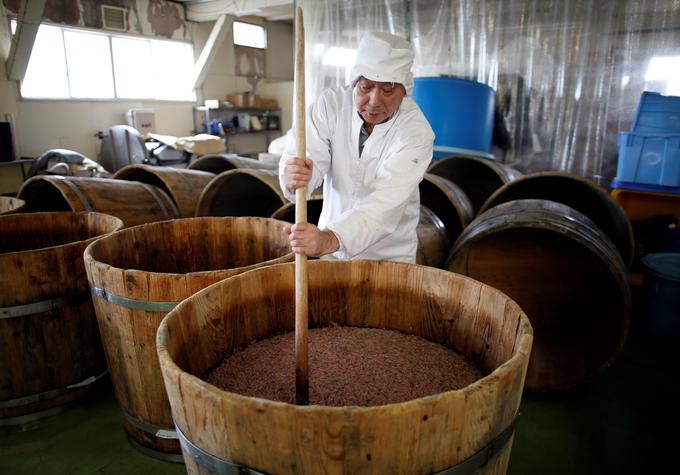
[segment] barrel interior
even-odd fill
[[[9,215],[1,218],[2,228],[0,235],[0,254],[14,252],[28,251],[58,246],[91,239],[100,235],[112,232],[119,228],[121,223],[118,219],[111,216],[95,213],[46,212],[27,215]]]
[[[499,172],[498,167],[494,162],[486,159],[463,157],[465,156],[457,156],[442,159],[433,163],[427,172],[441,176],[453,182],[463,190],[470,200],[475,211],[480,210],[486,200],[499,188],[508,180],[504,179]]]
[[[128,166],[116,172],[115,179],[130,181],[136,181],[154,186],[164,191],[168,196],[174,200],[174,196],[171,189],[167,185],[158,175],[144,168],[132,166],[133,167]]]
[[[26,201],[26,207],[23,209],[28,212],[43,211],[72,211],[72,207],[59,188],[49,181],[42,179],[34,179],[25,183],[19,191],[18,197]]]
[[[525,227],[516,227],[497,231],[479,238],[469,245],[466,251],[455,255],[455,265],[449,265],[449,269],[457,271],[490,285],[504,292],[520,305],[532,322],[535,338],[526,385],[532,389],[555,389],[575,386],[599,372],[619,349],[627,329],[627,310],[620,286],[610,268],[582,244],[555,231]]]
[[[492,372],[515,354],[521,309],[497,291],[472,280],[459,276],[429,268],[382,262],[362,261],[359,266],[346,262],[310,261],[308,265],[309,277],[309,323],[312,328],[338,324],[351,326],[390,329],[419,336],[459,352],[479,365],[486,374]],[[235,276],[230,285],[211,286],[210,308],[202,308],[198,298],[192,298],[174,312],[174,319],[165,319],[173,337],[167,341],[170,354],[180,368],[200,378],[238,348],[281,332],[294,330],[294,282],[292,265],[282,264]],[[476,323],[489,329],[485,335],[469,335],[466,319],[477,318]],[[448,300],[439,299],[434,289],[441,292],[445,289],[452,297]],[[475,296],[475,299],[453,299],[460,295]],[[500,317],[507,313],[507,320]]]
[[[579,177],[560,173],[541,173],[534,175],[529,175],[512,182],[508,183],[494,193],[483,206],[483,211],[499,204],[521,199],[540,199],[553,201],[564,204],[580,212],[592,220],[614,243],[622,256],[625,263],[629,264],[632,260],[633,246],[632,229],[623,209],[602,189],[597,185]]]
[[[211,172],[212,173],[217,174],[238,168],[225,157],[217,155],[207,155],[199,158],[188,166],[189,169]]]
[[[272,219],[260,218],[189,218],[148,224],[123,230],[104,240],[99,241],[92,246],[92,257],[97,261],[122,269],[134,269],[148,272],[185,274],[197,272],[244,267],[278,258],[290,253],[288,237],[285,231],[286,223]]]
[[[272,215],[277,209],[283,205],[283,201],[277,192],[272,189],[269,185],[255,176],[245,173],[227,172],[227,174],[218,176],[206,188],[200,200],[199,207],[199,214],[210,216],[254,216],[267,217]]]
[[[323,198],[313,198],[308,200],[307,201],[307,222],[317,225],[323,206]],[[277,219],[291,223],[295,223],[295,203],[286,203],[275,212],[272,214],[272,218]]]

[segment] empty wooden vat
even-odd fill
[[[625,264],[629,267],[632,262],[634,251],[632,226],[624,210],[606,190],[595,183],[577,175],[564,172],[540,172],[523,176],[505,184],[490,196],[479,211],[481,213],[499,204],[520,199],[536,199],[549,200],[564,204],[586,216],[606,234],[616,246],[622,257]]]
[[[22,211],[25,205],[25,201],[17,198],[8,197],[0,196],[0,215],[3,215],[17,213]]]
[[[622,347],[629,327],[631,304],[626,268],[615,246],[599,228],[584,215],[562,204],[544,200],[518,200],[499,205],[478,216],[465,230],[454,246],[446,266],[449,270],[466,275],[499,289],[519,304],[529,317],[536,334],[526,381],[526,388],[535,391],[548,391],[572,388],[591,380],[609,366]]]
[[[99,211],[116,216],[123,220],[125,226],[129,226],[163,220],[178,218],[180,214],[172,199],[162,190],[152,185],[144,183],[110,179],[62,176],[57,175],[32,177],[22,185],[17,196],[27,202],[25,211]]]
[[[105,214],[85,212],[55,212],[0,216],[0,331],[0,425],[20,424],[52,414],[85,395],[107,371],[82,258],[85,247],[98,237],[123,228],[122,220]]]
[[[520,401],[532,338],[531,326],[519,306],[497,290],[462,276],[429,267],[378,261],[309,261],[309,325],[326,326],[334,323],[352,326],[391,329],[420,336],[453,349],[474,360],[488,375],[465,388],[397,404],[369,407],[299,406],[224,392],[200,378],[238,348],[294,327],[294,264],[264,267],[220,282],[185,300],[162,321],[157,338],[158,354],[178,433],[182,437],[185,462],[190,474],[223,473],[250,473],[247,469],[277,474],[358,473],[433,473],[456,466],[465,473],[492,474],[505,473],[510,454],[513,425]],[[496,451],[489,452],[490,442]]]
[[[218,174],[205,188],[200,197],[196,212],[196,216],[248,216],[269,217],[287,201],[281,191],[277,172],[272,170],[235,169]]]
[[[504,184],[518,178],[521,174],[515,170],[493,160],[479,157],[462,155],[444,158],[433,162],[429,168],[428,172],[445,178],[453,182],[462,189],[472,204],[474,212],[477,213],[489,196]]]
[[[241,168],[252,169],[257,169],[278,170],[276,165],[245,157],[241,157],[231,154],[211,154],[202,156],[189,164],[188,168],[194,170],[199,170],[219,174],[225,171]]]
[[[443,177],[427,172],[419,185],[421,204],[427,207],[437,215],[444,225],[449,242],[449,247],[453,244],[463,230],[470,222],[474,216],[474,211],[471,203],[467,196],[460,187],[451,181]]]
[[[86,249],[84,257],[100,329],[118,403],[122,412],[124,429],[133,445],[145,453],[165,460],[181,461],[179,444],[176,437],[155,351],[155,334],[161,320],[177,303],[203,288],[224,278],[261,266],[293,260],[283,222],[262,218],[188,218],[142,225],[123,230],[94,243]]]
[[[195,211],[201,192],[210,181],[214,178],[215,174],[210,172],[169,167],[162,167],[139,164],[127,165],[115,173],[113,179],[136,181],[154,186],[164,191],[173,201],[179,211],[181,217],[195,217]]]

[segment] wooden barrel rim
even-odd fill
[[[634,255],[634,247],[632,226],[623,208],[605,189],[593,182],[583,177],[568,172],[554,171],[538,172],[525,175],[503,185],[490,196],[479,210],[479,215],[497,205],[508,201],[499,201],[507,193],[514,188],[522,185],[527,182],[538,180],[554,178],[558,179],[571,180],[586,187],[598,196],[600,201],[608,210],[616,228],[622,225],[625,229],[622,235],[619,229],[615,236],[605,232],[615,244],[627,267],[631,266]],[[541,197],[526,197],[531,198],[541,199]],[[569,203],[563,203],[569,207]]]
[[[433,162],[428,169],[428,173],[432,173],[437,175],[446,177],[436,172],[441,169],[445,169],[447,164],[457,160],[461,160],[478,163],[489,169],[504,183],[514,180],[515,173],[508,172],[505,167],[494,160],[470,155],[455,155],[453,156],[445,157]]]
[[[563,204],[546,200],[536,200],[528,199],[511,201],[494,207],[482,214],[466,228],[452,248],[449,259],[464,247],[469,245],[486,234],[489,230],[500,231],[521,227],[546,229],[561,233],[569,236],[591,251],[595,251],[598,257],[605,262],[622,287],[627,286],[627,275],[624,271],[626,267],[620,254],[609,238],[587,217],[581,213]],[[540,202],[551,203],[551,208],[556,214],[545,214],[543,210],[529,209],[522,209],[522,214],[518,215],[515,206],[528,205]],[[575,215],[579,220],[574,220],[571,215]],[[587,227],[581,225],[585,223]]]
[[[453,182],[441,176],[430,173],[426,173],[420,186],[423,187],[430,187],[438,192],[441,196],[437,199],[438,203],[442,203],[446,208],[450,204],[456,213],[446,212],[447,216],[437,216],[445,223],[451,223],[452,219],[456,221],[456,226],[460,228],[458,233],[456,233],[452,224],[445,226],[446,231],[451,244],[455,241],[460,233],[470,222],[475,214],[471,204],[464,191]],[[423,198],[423,193],[421,190],[421,203],[431,209],[428,204]]]
[[[76,241],[70,241],[63,244],[23,250],[14,251],[5,253],[0,250],[0,255],[9,255],[15,253],[29,252],[33,254],[37,252],[44,252],[58,247],[73,246],[88,244],[107,235],[123,230],[124,223],[121,219],[115,216],[105,213],[93,211],[55,211],[53,212],[36,212],[3,216],[0,216],[0,223],[4,220],[8,221],[16,219],[27,220],[37,220],[43,217],[65,215],[77,216],[92,215],[106,217],[112,220],[113,228],[111,232],[105,233],[85,239],[80,239]]]
[[[189,383],[202,385],[206,390],[219,394],[225,393],[236,401],[259,406],[263,401],[275,407],[288,407],[304,413],[321,411],[337,415],[341,415],[348,412],[371,413],[378,413],[390,408],[414,406],[433,397],[427,396],[414,399],[405,402],[366,407],[348,406],[303,406],[242,395],[222,390],[183,370],[174,361],[167,350],[168,326],[171,318],[179,318],[174,315],[188,305],[186,299],[178,304],[163,320],[159,327],[156,339],[159,358],[170,367],[184,373]],[[519,309],[521,315],[519,325],[526,328],[514,353],[510,358],[491,372],[462,389],[447,391],[436,396],[443,396],[457,394],[484,384],[490,380],[502,378],[504,374],[509,372],[512,366],[519,365],[521,354],[530,348],[533,337],[533,333],[528,317]],[[222,281],[200,290],[189,298],[196,299],[212,291],[225,282]],[[505,299],[510,300],[505,294],[496,289],[485,284],[481,283],[490,292],[501,296]],[[308,263],[309,266],[321,266],[333,261],[313,260]],[[267,268],[280,268],[291,267],[295,263],[277,263]],[[450,275],[450,272],[431,267],[421,266],[431,272],[440,272],[444,275]],[[389,261],[383,261],[381,265],[413,266],[413,265]],[[476,280],[461,274],[453,274],[458,278],[479,284]],[[246,273],[241,273],[229,279],[243,279]],[[248,275],[259,272],[264,268],[259,268],[246,274]]]
[[[107,242],[119,239],[125,234],[132,234],[140,230],[147,232],[153,231],[153,228],[161,226],[166,222],[161,221],[143,224],[119,230],[104,237],[98,239],[98,242],[94,242],[86,248],[83,256],[86,262],[86,267],[90,265],[94,266],[103,270],[107,269],[124,271],[128,274],[139,274],[155,276],[172,276],[176,277],[185,276],[207,276],[217,273],[222,273],[224,269],[216,269],[183,273],[161,272],[133,269],[123,269],[97,260],[93,255],[99,246],[105,246]],[[171,221],[176,224],[181,223],[187,223],[191,220],[221,220],[225,219],[236,220],[271,220],[271,218],[253,217],[217,217],[205,216],[207,217],[181,218]],[[264,262],[270,262],[275,263],[282,262],[289,258],[289,254]],[[243,272],[262,265],[262,263],[257,263],[248,266],[240,267]],[[112,295],[107,292],[107,296]]]
[[[270,165],[259,161],[259,160],[227,154],[208,154],[200,157],[188,165],[187,169],[210,172],[216,174],[236,169],[262,169],[275,170],[278,168],[274,165]]]

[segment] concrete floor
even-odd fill
[[[540,398],[525,397],[521,406],[508,473],[512,475],[552,474],[557,475],[670,473],[661,467],[675,466],[680,414],[680,382],[676,365],[680,360],[678,349],[662,353],[659,346],[647,341],[639,328],[639,317],[634,317],[632,330],[622,352],[608,370],[592,383],[569,393]],[[130,446],[125,438],[111,388],[107,387],[83,403],[56,416],[36,422],[24,428],[0,428],[0,474],[67,474],[71,475],[112,474],[144,475],[185,473],[184,466],[161,461],[145,456]]]

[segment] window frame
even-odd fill
[[[153,41],[171,42],[185,44],[191,47],[192,55],[195,56],[194,45],[188,41],[164,38],[120,32],[111,32],[99,29],[67,25],[53,23],[51,22],[41,22],[47,26],[60,28],[62,41],[64,40],[64,31],[69,30],[100,35],[107,37],[110,55],[111,69],[111,73],[113,82],[114,98],[108,98],[42,97],[27,97],[22,95],[21,90],[21,83],[24,81],[17,81],[17,92],[19,101],[34,102],[44,102],[44,101],[81,103],[86,102],[101,103],[150,102],[167,103],[186,103],[195,104],[197,99],[197,93],[196,89],[192,89],[193,98],[181,99],[161,99],[153,97],[135,98],[122,98],[118,97],[118,89],[115,75],[116,67],[113,56],[113,51],[112,38],[116,37],[137,39]],[[71,90],[70,79],[68,76],[68,64],[65,64],[69,91],[69,95],[71,95]],[[15,18],[8,18],[8,22],[15,21],[19,21]],[[64,42],[64,52],[66,57],[66,47]]]

